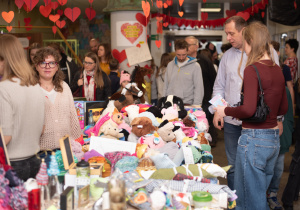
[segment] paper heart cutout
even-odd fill
[[[55,10],[58,8],[59,4],[58,2],[51,2],[51,7],[54,11]]]
[[[158,48],[162,47],[161,46],[161,40],[156,40],[155,43]]]
[[[136,16],[136,20],[140,23],[145,26],[147,26],[148,22],[149,22],[150,18],[146,18],[146,16],[141,13],[137,13]]]
[[[241,17],[244,18],[245,22],[246,21],[250,18],[250,14],[247,12],[238,12],[236,15]]]
[[[29,9],[26,4],[23,4],[23,7],[26,12],[29,12]]]
[[[32,28],[33,27],[29,27],[33,25],[29,24],[25,26],[27,26],[28,27],[25,27],[26,31],[30,31]]]
[[[29,11],[30,11],[36,6],[39,1],[40,0],[24,0],[25,3]]]
[[[138,23],[133,24],[125,23],[121,25],[121,32],[125,38],[131,42],[132,44],[139,38],[143,31],[143,27],[142,24]]]
[[[20,9],[21,9],[24,3],[24,0],[15,0],[15,3],[19,10]]]
[[[169,6],[167,5],[169,4],[165,3],[163,5],[165,9]]]
[[[92,4],[93,2],[93,0],[89,0],[89,3]]]
[[[6,26],[6,28],[8,31],[9,33],[11,31],[13,27],[11,26]]]
[[[50,14],[52,15],[49,15],[49,19],[53,22],[55,23],[58,19],[59,21],[60,15],[58,14],[54,15]]]
[[[92,8],[86,8],[85,13],[87,16],[89,20],[89,21],[93,19],[96,15],[96,11]]]
[[[180,6],[182,6],[182,5],[184,1],[185,0],[178,0]]]
[[[58,3],[63,6],[64,5],[67,3],[67,0],[57,0]]]
[[[146,17],[147,19],[150,13],[150,3],[148,2],[142,1],[142,8],[144,13]]]
[[[64,13],[64,11],[63,10],[57,10],[57,15],[58,13],[61,17]]]
[[[265,13],[266,12],[261,12],[262,19],[263,17],[264,19]]]
[[[201,14],[201,18],[204,23],[206,21],[208,17],[208,13],[202,12]]]
[[[40,13],[45,17],[48,17],[50,15],[52,8],[51,9],[51,4],[49,4],[46,6],[41,5],[39,8]]]
[[[51,5],[51,0],[44,0],[45,6],[49,5],[50,3]]]
[[[236,15],[236,10],[234,9],[232,10],[226,10],[226,13],[227,17],[231,17],[235,15]]]
[[[56,26],[52,26],[52,30],[55,35],[57,31],[57,30]]]
[[[113,57],[119,61],[119,63],[121,63],[127,58],[125,50],[123,50],[120,52],[116,49],[115,48],[112,52]]]
[[[156,4],[158,8],[162,8],[163,6],[163,1],[159,0],[157,0],[156,3]]]
[[[64,11],[65,16],[71,20],[73,22],[78,18],[81,13],[81,10],[77,7],[72,8],[74,9],[68,8],[67,7]]]
[[[184,12],[182,11],[178,11],[178,14],[181,18],[183,16]]]
[[[163,19],[163,17],[156,17],[157,21],[162,21]]]
[[[166,27],[170,24],[167,22],[166,22],[162,24],[164,25],[162,26]]]
[[[29,16],[28,18],[24,18],[24,22],[26,26],[27,25],[31,22],[31,18]]]
[[[2,14],[3,19],[8,23],[11,23],[12,19],[13,21],[14,16],[14,12],[12,11],[7,12],[3,11]]]
[[[173,0],[166,0],[167,5],[170,6],[173,4]]]
[[[66,21],[65,20],[59,21],[61,20],[58,20],[55,22],[56,24],[59,28],[63,28],[66,24]]]

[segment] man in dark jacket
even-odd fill
[[[200,54],[198,55],[197,56],[198,45],[199,47],[199,42],[197,38],[193,36],[189,36],[184,39],[189,44],[188,53],[189,56],[197,58],[197,61],[200,65],[202,70],[202,74],[204,90],[204,95],[202,104],[202,108],[205,113],[209,123],[209,132],[212,138],[211,146],[216,146],[217,137],[217,133],[213,124],[213,115],[208,111],[208,107],[210,106],[209,100],[211,99],[213,88],[214,83],[216,76],[216,72],[212,62],[204,56]]]

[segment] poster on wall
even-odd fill
[[[142,43],[137,47],[132,47],[125,49],[126,55],[128,60],[128,64],[131,66],[147,61],[152,59],[152,57],[147,43]]]
[[[146,37],[146,30],[144,26],[140,23],[136,21],[118,21],[116,24],[117,30],[116,30],[118,34],[120,31],[120,36],[118,36],[117,41],[117,46],[130,46],[135,45],[139,43],[139,41],[147,41],[143,38]]]

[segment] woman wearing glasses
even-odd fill
[[[10,35],[0,35],[0,58],[2,67],[0,69],[0,74],[4,74],[0,83],[0,125],[4,138],[5,143],[7,147],[8,156],[12,167],[17,174],[19,178],[25,181],[29,178],[35,178],[36,175],[40,167],[40,160],[36,157],[35,153],[40,150],[39,140],[43,130],[44,120],[44,97],[32,68],[28,62],[22,46],[18,39],[14,36]]]
[[[60,55],[54,49],[48,48],[43,48],[38,51],[33,59],[35,68],[39,82],[45,98],[45,129],[43,134],[40,139],[40,144],[41,150],[55,150],[60,148],[59,139],[68,134],[70,136],[70,140],[76,140],[80,141],[82,137],[82,134],[77,116],[71,91],[68,85],[64,80],[64,74],[59,67]],[[49,155],[47,155],[46,162],[50,161]]]
[[[84,64],[84,68],[83,72],[77,72],[74,78],[74,80],[71,86],[72,91],[74,92],[78,90],[79,88],[79,96],[85,97],[88,101],[104,101],[108,99],[111,95],[111,86],[109,77],[107,76],[105,72],[100,69],[99,64],[99,60],[96,54],[94,53],[90,52],[85,55],[83,63]]]

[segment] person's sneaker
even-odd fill
[[[277,199],[277,193],[271,192],[271,193],[267,195],[267,200],[270,208],[274,210],[282,210],[282,206],[281,205]]]

